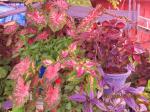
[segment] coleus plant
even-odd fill
[[[131,41],[129,36],[127,34],[125,28],[125,24],[122,22],[120,22],[116,19],[112,19],[114,20],[106,21],[105,21],[101,23],[94,23],[90,30],[81,35],[82,42],[81,47],[81,48],[85,50],[85,56],[91,59],[99,62],[102,66],[105,72],[110,73],[123,73],[127,71],[125,69],[127,65],[132,65],[132,69],[138,63],[140,63],[140,52],[138,51],[142,51],[135,43]]]

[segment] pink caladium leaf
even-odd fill
[[[43,13],[44,12],[39,11],[35,9],[32,11],[27,13],[28,23],[34,24],[37,25],[45,26],[46,24],[46,19]]]
[[[5,28],[3,33],[6,34],[10,34],[14,33],[18,30],[19,26],[20,25],[14,24],[9,26],[8,26]]]
[[[64,12],[65,11],[61,12],[57,10],[52,10],[49,15],[48,20],[48,24],[52,31],[54,32],[58,31],[62,29],[66,23],[66,13]]]
[[[64,51],[62,51],[61,55],[64,59],[65,58],[68,56],[69,52],[66,50]]]
[[[88,27],[92,25],[90,24],[98,17],[103,14],[103,9],[101,5],[97,5],[97,7],[93,10],[92,10],[88,16],[82,20],[80,25],[79,25],[77,29],[80,34],[80,31],[84,30],[82,29],[86,30],[89,29],[87,27],[88,25]],[[80,29],[80,30],[79,31],[79,29]]]
[[[76,68],[77,72],[77,76],[80,77],[81,76],[85,73],[85,69],[81,66],[77,66]]]
[[[59,91],[59,87],[55,87],[49,86],[48,90],[46,92],[46,98],[45,96],[44,100],[48,107],[50,107],[57,103],[60,97]]]
[[[13,95],[15,102],[15,103],[17,106],[20,105],[24,104],[26,100],[26,99],[29,95],[29,86],[30,84],[29,83],[25,83],[25,82],[20,76],[17,81],[15,89]]]
[[[49,65],[47,68],[44,76],[50,81],[51,81],[57,78],[58,76],[58,71],[60,68],[60,63],[58,63],[54,65]]]
[[[30,59],[26,57],[26,58],[20,61],[21,62],[17,64],[12,70],[9,76],[10,78],[15,80],[19,78],[21,76],[26,72],[27,72],[30,66],[31,61],[30,60]]]
[[[55,0],[52,5],[57,7],[61,9],[59,10],[64,10],[68,9],[69,6],[65,0]]]
[[[19,35],[25,35],[34,34],[34,36],[37,32],[37,30],[35,28],[30,27],[22,29],[19,33]]]
[[[48,39],[49,33],[46,31],[41,32],[40,35],[39,33],[35,39],[35,41],[46,40]]]
[[[77,42],[72,43],[69,47],[69,49],[72,53],[73,52],[77,49]]]

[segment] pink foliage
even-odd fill
[[[60,63],[58,63],[54,65],[49,65],[46,70],[45,76],[49,81],[54,80],[57,76],[58,78],[58,71],[60,68]]]
[[[76,66],[76,61],[74,60],[69,60],[65,61],[63,65],[62,64],[61,68],[65,68],[66,67],[71,68],[75,66]]]
[[[92,10],[88,16],[82,20],[80,26],[79,24],[78,29],[84,29],[82,28],[86,28],[84,27],[88,25],[92,22],[98,17],[103,14],[103,9],[101,5],[97,5],[97,7],[93,10]]]
[[[29,83],[25,84],[24,80],[20,77],[19,77],[16,84],[15,90],[13,96],[14,96],[16,105],[20,105],[24,103],[25,103],[25,98],[27,98],[29,94]]]
[[[77,49],[77,42],[72,43],[69,47],[69,49],[72,53],[73,52]]]
[[[36,34],[37,32],[37,30],[33,28],[29,28],[31,27],[24,29],[19,32],[20,35],[32,34]]]
[[[64,22],[65,13],[60,13],[57,11],[53,11],[50,16],[50,18],[51,22],[55,25],[59,25],[63,20]]]
[[[22,61],[19,61],[21,62],[16,65],[15,66],[11,72],[10,74],[10,78],[16,80],[17,79],[26,72],[27,72],[30,66],[30,62],[31,63],[29,58],[27,58],[23,59]]]
[[[37,36],[35,40],[38,41],[42,40],[46,40],[48,38],[49,34],[47,31],[44,31],[39,34]]]
[[[57,0],[53,1],[52,5],[57,7],[61,9],[59,10],[63,10],[68,9],[68,4],[63,0]]]
[[[56,103],[59,99],[59,88],[58,87],[54,87],[50,86],[48,89],[47,93],[46,91],[46,96],[44,100],[47,104],[49,107],[50,107]]]
[[[78,78],[79,77],[83,75],[85,71],[83,67],[82,66],[78,66],[77,68],[76,66],[77,74]]]
[[[19,27],[17,24],[13,24],[15,25],[8,26],[5,28],[3,33],[6,34],[8,34],[15,33]]]
[[[61,55],[62,55],[63,58],[67,57],[69,53],[67,52],[69,51],[62,51]]]
[[[35,39],[34,38],[30,38],[29,40],[28,38],[28,44],[31,45],[35,42]]]
[[[45,17],[43,13],[37,10],[34,10],[34,11],[27,13],[27,17],[29,18],[28,21],[29,19],[29,23],[34,23],[38,25],[46,25],[46,21]]]

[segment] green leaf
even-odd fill
[[[147,88],[150,89],[150,80],[148,80]]]
[[[0,67],[0,79],[6,77],[6,76],[8,72],[4,67]]]
[[[67,110],[71,110],[71,103],[70,102],[66,104],[66,108]]]
[[[22,105],[21,107],[17,107],[13,108],[12,112],[25,112],[24,109],[24,107]]]

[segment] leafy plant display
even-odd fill
[[[142,98],[143,87],[136,88],[132,88],[129,83],[123,86],[124,87],[111,84],[107,84],[104,79],[103,81],[102,74],[98,68],[99,64],[103,64],[102,60],[97,61],[99,57],[96,55],[99,53],[95,53],[97,60],[91,59],[93,58],[87,56],[87,51],[86,47],[90,47],[83,42],[90,43],[94,41],[96,46],[98,42],[103,42],[104,38],[100,38],[97,34],[102,33],[106,37],[107,33],[112,34],[113,39],[107,38],[108,42],[105,47],[104,42],[101,47],[99,44],[100,48],[106,47],[106,49],[112,51],[112,48],[108,49],[107,45],[111,41],[115,40],[114,44],[115,42],[119,46],[123,40],[118,40],[121,35],[117,36],[114,34],[118,33],[123,35],[121,31],[125,24],[119,23],[111,25],[107,24],[108,22],[103,23],[102,27],[98,28],[94,21],[101,15],[102,15],[104,10],[100,4],[95,9],[91,11],[87,17],[82,20],[80,24],[75,24],[74,19],[68,15],[67,15],[66,11],[69,5],[63,0],[55,0],[51,1],[48,1],[44,3],[41,9],[32,9],[27,11],[27,26],[21,29],[16,30],[16,34],[20,39],[21,44],[19,48],[18,54],[21,58],[21,61],[17,64],[14,67],[10,73],[9,78],[15,82],[14,87],[13,93],[10,95],[10,99],[13,104],[12,108],[12,112],[34,112],[38,111],[47,112],[91,112],[100,111],[115,112],[117,108],[117,110],[122,109],[122,111],[128,110],[129,107],[136,111],[141,111],[140,103],[143,108],[147,102],[147,101],[139,98]],[[108,104],[108,101],[117,100],[116,97],[120,97],[121,101],[127,103],[116,105]],[[104,91],[105,89],[105,85],[109,86],[112,90],[113,94],[106,95]],[[138,103],[133,97],[138,97],[142,102]],[[6,107],[9,105],[4,105],[4,110],[8,110]],[[109,59],[107,56],[105,60]],[[107,53],[101,53],[106,55]],[[130,61],[135,61],[131,59]],[[144,112],[146,109],[144,108]]]

